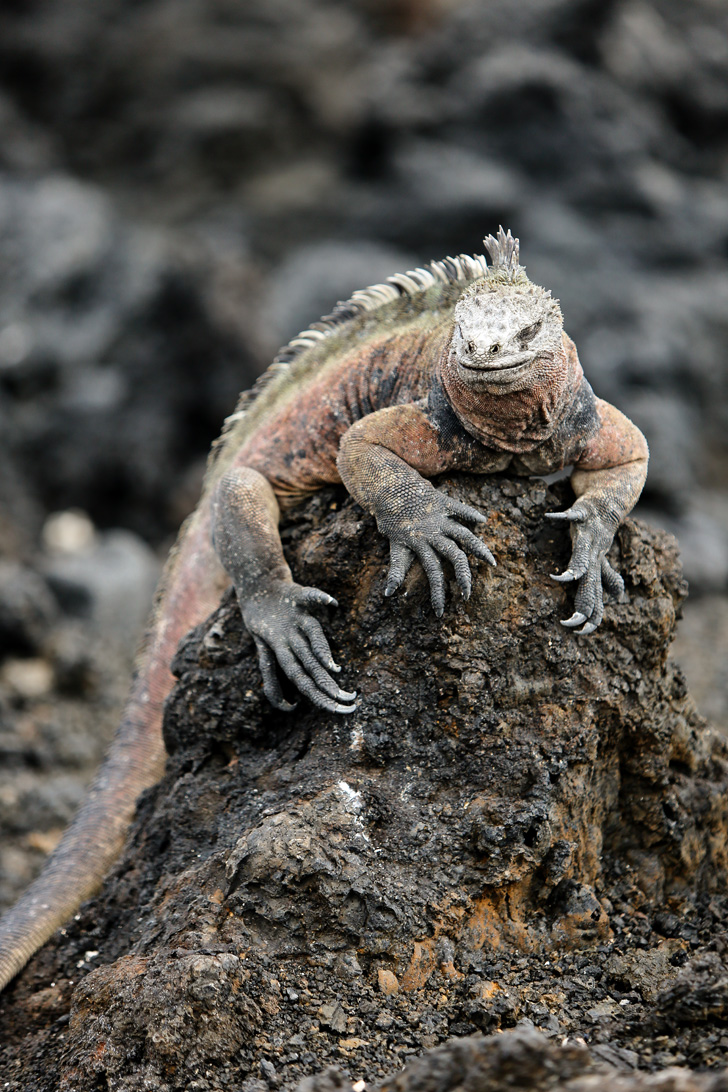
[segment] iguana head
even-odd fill
[[[519,261],[519,241],[500,227],[497,237],[489,236],[484,242],[492,262],[485,277],[474,282],[462,295],[455,306],[453,328],[449,347],[448,370],[455,373],[459,381],[473,391],[484,390],[494,393],[523,390],[540,383],[563,358],[563,321],[558,302],[550,297],[550,293],[529,281]]]

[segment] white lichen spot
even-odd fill
[[[353,814],[359,830],[355,833],[354,838],[360,838],[369,844],[370,839],[364,828],[364,825],[359,814],[362,810],[364,805],[361,793],[353,789],[347,782],[342,780],[337,783],[336,787],[344,799],[346,810]]]
[[[89,950],[84,953],[83,959],[78,960],[76,964],[77,968],[81,968],[99,955],[99,951],[93,950]]]
[[[363,748],[363,729],[360,727],[354,727],[351,732],[350,737],[350,750],[357,752],[361,752]]]
[[[355,812],[359,812],[362,808],[363,804],[361,793],[355,790],[345,781],[342,780],[337,783],[337,788],[343,797],[347,805],[348,809]]]

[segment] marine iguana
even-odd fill
[[[85,801],[40,876],[0,923],[0,989],[95,889],[118,852],[139,793],[161,776],[164,757],[161,729],[163,702],[173,682],[169,666],[180,638],[213,610],[231,578],[247,627],[255,639],[265,695],[281,711],[294,708],[283,696],[279,670],[319,708],[341,714],[355,710],[355,693],[340,688],[329,644],[310,607],[336,602],[327,592],[294,584],[277,531],[280,513],[326,484],[342,482],[390,541],[391,553],[385,595],[396,593],[416,556],[427,574],[434,613],[441,617],[446,600],[442,559],[450,562],[463,597],[471,593],[469,553],[495,565],[490,548],[466,525],[486,522],[482,513],[441,493],[428,479],[447,470],[541,475],[573,464],[574,505],[550,517],[569,522],[573,550],[567,570],[553,579],[577,583],[574,614],[561,624],[588,635],[603,619],[603,588],[619,597],[624,585],[605,557],[618,526],[641,495],[649,452],[640,431],[614,407],[595,397],[583,374],[574,344],[565,333],[559,304],[548,291],[530,282],[519,262],[519,242],[502,229],[484,241],[492,264],[483,255],[446,258],[361,291],[287,345],[250,392],[244,393],[212,449],[201,502],[183,527],[160,582],[147,638],[119,731]]]

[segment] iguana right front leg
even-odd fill
[[[402,584],[416,555],[429,579],[432,606],[438,618],[444,613],[445,587],[442,559],[450,560],[463,598],[469,598],[472,580],[466,550],[494,566],[496,561],[485,543],[459,521],[482,524],[487,518],[475,508],[449,497],[434,487],[425,477],[452,469],[489,470],[500,469],[505,460],[497,454],[489,453],[474,438],[450,435],[429,414],[423,402],[385,408],[363,418],[350,427],[341,440],[337,464],[342,480],[353,497],[376,518],[379,531],[390,539],[390,567],[384,595],[392,595]]]
[[[275,707],[288,712],[295,707],[284,699],[277,673],[276,663],[300,691],[321,708],[340,713],[353,712],[356,694],[342,690],[330,673],[341,670],[333,659],[329,645],[320,624],[306,609],[314,604],[337,605],[336,600],[321,590],[296,584],[284,556],[278,531],[279,507],[271,485],[264,476],[254,469],[243,467],[230,470],[220,482],[213,503],[213,542],[220,561],[232,579],[240,605],[244,622],[255,641],[266,696]]]

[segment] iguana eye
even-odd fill
[[[520,331],[518,335],[518,339],[521,343],[526,344],[534,338],[541,328],[543,324],[543,320],[539,318],[536,322]]]
[[[497,355],[500,351],[501,345],[497,343],[491,345],[488,351],[491,356]]]

